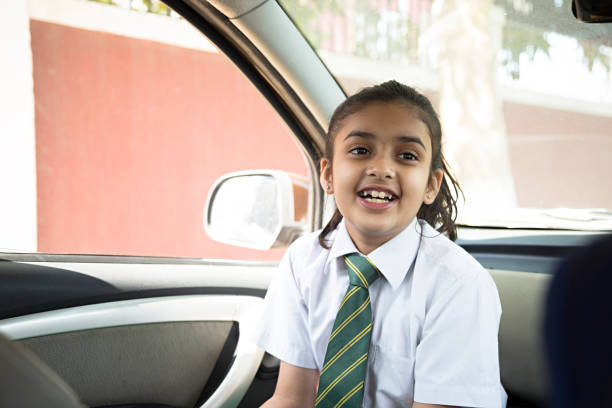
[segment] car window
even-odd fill
[[[307,177],[307,167],[289,129],[247,78],[197,30],[160,2],[144,1],[35,0],[12,5],[16,16],[3,28],[3,36],[10,37],[9,63],[0,68],[7,86],[0,96],[4,112],[0,142],[3,191],[0,237],[0,248],[51,253],[98,254],[273,260],[281,258],[282,250],[259,251],[220,244],[207,237],[203,227],[203,211],[209,189],[217,178],[232,171],[255,169],[283,170]]]
[[[607,157],[612,148],[612,25],[578,23],[572,16],[570,0],[469,0],[423,0],[300,2],[280,0],[283,5],[349,95],[365,86],[393,78],[415,87],[430,97],[440,114],[443,127],[445,153],[466,194],[459,221],[473,225],[549,227],[575,229],[611,229],[612,191],[605,180],[612,170],[612,163]]]

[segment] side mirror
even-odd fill
[[[204,212],[204,227],[207,234],[216,241],[237,246],[266,250],[271,248],[287,246],[306,230],[306,220],[308,189],[308,181],[305,177],[275,170],[252,170],[227,174],[216,180],[209,192]]]

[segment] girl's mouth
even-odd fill
[[[384,191],[374,190],[363,190],[358,193],[359,197],[366,201],[370,203],[375,203],[380,204],[389,203],[397,198],[392,194]]]
[[[397,197],[392,194],[388,192],[377,190],[369,189],[358,191],[359,201],[365,208],[375,210],[382,210],[390,207],[394,205],[397,199]]]

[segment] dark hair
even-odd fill
[[[432,157],[430,174],[440,168],[444,174],[438,195],[432,204],[422,204],[416,216],[423,219],[442,233],[446,233],[453,242],[457,236],[455,222],[457,214],[457,196],[461,189],[457,181],[451,173],[448,165],[442,153],[441,144],[442,135],[440,121],[429,99],[412,88],[396,81],[392,80],[380,84],[365,88],[348,98],[336,108],[331,118],[327,134],[324,157],[332,163],[334,139],[344,119],[364,108],[371,103],[378,102],[400,103],[414,109],[417,116],[428,127],[432,146]],[[342,219],[342,215],[337,208],[331,219],[321,232],[319,236],[319,242],[325,248],[330,248],[325,238],[331,231],[335,229]]]

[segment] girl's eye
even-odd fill
[[[368,153],[368,151],[366,148],[362,147],[356,147],[352,149],[348,152],[354,155],[363,155]]]
[[[417,160],[418,160],[418,158],[414,153],[410,152],[403,152],[398,155],[401,159],[412,160],[410,161]]]

